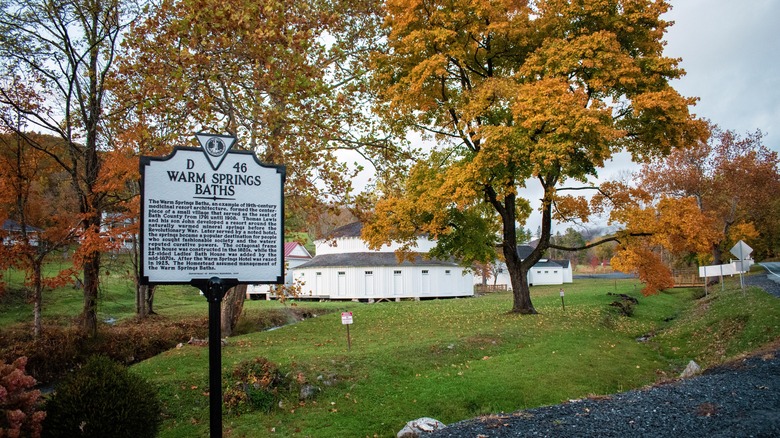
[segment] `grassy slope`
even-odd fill
[[[336,312],[277,330],[232,338],[223,353],[223,371],[230,371],[239,361],[264,356],[288,369],[299,370],[324,389],[315,402],[300,404],[293,399],[271,414],[225,415],[225,436],[262,437],[274,431],[277,436],[394,436],[406,421],[427,415],[448,423],[482,414],[553,404],[574,398],[611,393],[650,384],[659,379],[676,376],[691,358],[706,366],[750,350],[780,337],[780,301],[755,288],[743,293],[733,287],[692,302],[690,290],[678,289],[647,298],[639,296],[635,282],[589,280],[566,286],[566,311],[562,309],[557,287],[534,287],[531,293],[540,316],[508,315],[512,299],[507,293],[467,299],[371,304],[344,303],[331,305],[354,312],[351,352],[347,350],[346,332]],[[137,365],[133,369],[160,385],[167,414],[163,437],[208,436],[208,354],[206,348],[186,346]],[[633,318],[615,316],[608,304],[615,299],[605,293],[618,291],[640,299]],[[635,338],[650,332],[660,333],[649,342],[640,344]],[[248,301],[249,312],[254,307],[279,305]],[[320,376],[338,383],[328,387],[316,379]]]

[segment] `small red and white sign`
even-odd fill
[[[345,325],[353,324],[353,316],[352,312],[342,312],[341,315],[342,324]]]

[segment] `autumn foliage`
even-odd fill
[[[25,367],[27,361],[26,357],[20,357],[11,364],[0,362],[0,437],[18,437],[22,436],[41,437],[42,423],[47,414],[40,409],[41,399],[41,392],[35,388],[36,380],[32,377],[26,374]]]
[[[387,46],[374,53],[374,86],[381,103],[375,108],[386,120],[399,121],[439,141],[437,149],[426,159],[420,160],[405,183],[392,187],[378,203],[373,225],[366,228],[364,235],[374,245],[390,240],[409,242],[415,232],[425,232],[440,240],[439,250],[452,252],[453,242],[470,247],[459,254],[477,258],[487,256],[497,246],[508,266],[514,295],[513,312],[534,313],[527,282],[528,271],[551,248],[552,220],[586,220],[595,210],[585,199],[565,193],[574,185],[593,186],[589,182],[615,153],[627,150],[636,162],[648,161],[705,138],[705,125],[688,112],[696,99],[681,96],[669,83],[683,74],[677,60],[663,56],[663,36],[670,23],[661,18],[670,7],[667,2],[604,0],[581,2],[551,0],[536,2],[499,1],[493,2],[417,0],[391,0],[386,3]],[[517,227],[532,213],[527,188],[534,183],[542,194],[540,242],[528,258],[520,260],[517,254]],[[635,202],[625,190],[611,199],[621,210]],[[635,210],[636,222],[648,222],[641,209]]]
[[[666,159],[646,164],[641,171],[639,181],[642,188],[656,198],[667,197],[690,200],[705,219],[698,222],[700,228],[710,228],[710,247],[702,252],[711,254],[706,260],[721,264],[723,254],[739,240],[743,239],[756,249],[756,256],[771,257],[780,249],[778,230],[778,205],[776,193],[780,192],[780,160],[777,153],[763,145],[763,134],[759,132],[741,135],[712,126],[710,140],[694,143],[674,152]],[[696,225],[688,224],[691,229]]]

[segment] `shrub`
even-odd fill
[[[34,378],[26,374],[25,368],[27,357],[20,357],[11,364],[0,362],[0,437],[9,436],[7,437],[24,436],[39,437],[41,432],[41,425],[46,414],[38,409],[40,402],[40,391],[33,389],[36,383]]]
[[[161,422],[161,406],[155,390],[140,377],[130,372],[123,366],[112,361],[104,356],[94,356],[81,368],[68,375],[62,383],[56,387],[56,391],[46,404],[47,416],[44,422],[43,437],[152,437],[157,435]]]
[[[297,393],[301,386],[306,380],[302,373],[283,373],[276,364],[262,357],[258,357],[251,360],[243,361],[236,366],[226,380],[228,385],[223,396],[225,407],[230,411],[237,414],[242,412],[258,410],[266,412],[270,412],[286,395]]]

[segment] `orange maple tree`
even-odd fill
[[[656,198],[646,191],[631,184],[616,182],[610,182],[602,185],[598,194],[591,199],[591,210],[601,212],[608,211],[610,225],[618,225],[622,228],[614,235],[602,240],[618,242],[611,260],[612,267],[620,271],[636,273],[645,286],[641,292],[647,296],[674,285],[673,276],[669,265],[662,255],[699,254],[707,251],[716,235],[712,226],[712,220],[700,211],[692,198],[676,198],[667,196]]]
[[[666,1],[593,0],[588,2],[499,0],[491,2],[420,0],[390,0],[386,2],[386,47],[374,54],[374,85],[381,102],[376,111],[388,120],[400,121],[439,140],[438,151],[420,160],[405,183],[392,188],[377,204],[373,223],[364,229],[364,237],[375,247],[389,240],[411,242],[421,231],[439,240],[434,255],[456,254],[466,262],[487,258],[497,245],[506,261],[513,289],[513,313],[535,313],[528,285],[528,272],[550,246],[552,218],[588,216],[588,202],[565,194],[566,184],[587,182],[617,151],[627,151],[639,162],[670,153],[674,148],[693,143],[706,136],[705,126],[688,112],[695,99],[683,97],[669,83],[683,74],[677,60],[663,56],[663,35],[670,23],[661,17],[670,7]],[[540,244],[522,261],[517,252],[517,228],[532,212],[524,191],[532,183],[542,190]]]

